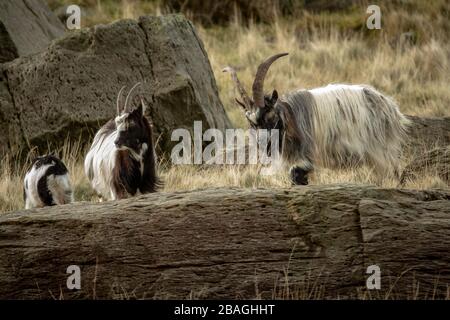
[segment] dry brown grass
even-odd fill
[[[354,23],[364,19],[364,12],[354,11],[346,15],[305,13],[297,19],[278,18],[272,25],[251,24],[245,27],[237,21],[229,26],[206,28],[197,26],[206,48],[216,77],[221,99],[230,118],[236,127],[246,128],[247,124],[240,109],[234,103],[235,92],[228,75],[222,73],[221,69],[227,65],[235,66],[243,83],[249,87],[259,61],[274,53],[290,51],[290,56],[277,62],[271,70],[266,81],[266,90],[276,88],[281,93],[298,88],[310,88],[333,83],[364,83],[372,85],[396,99],[404,113],[425,116],[450,116],[450,91],[448,87],[450,76],[450,46],[447,33],[448,19],[441,11],[443,6],[449,6],[448,2],[438,1],[421,8],[421,1],[413,1],[408,8],[396,7],[383,12],[383,31],[354,30]],[[262,187],[287,187],[289,183],[285,174],[262,177],[257,168],[249,166],[228,166],[216,167],[194,166],[170,166],[164,162],[159,169],[165,182],[164,191],[190,190],[200,188],[232,186],[249,188]],[[135,18],[143,14],[157,14],[161,12],[155,2],[125,1],[104,1],[87,0],[79,1],[88,14],[82,20],[83,26],[125,18]],[[13,169],[12,163],[4,160],[0,168],[0,212],[15,210],[23,207],[22,192],[22,181],[26,168]],[[75,192],[75,199],[89,201],[97,199],[84,176],[82,160],[86,150],[80,150],[79,144],[67,143],[58,153],[69,168]],[[361,183],[375,183],[374,176],[369,168],[354,170],[317,170],[311,180],[311,184],[325,184],[342,182]],[[433,188],[448,188],[437,176],[428,176],[410,183],[405,187],[418,189]],[[417,44],[404,44],[399,35],[412,29],[417,31]],[[395,187],[396,181],[384,181],[382,186]],[[51,0],[53,8],[67,0]],[[351,31],[346,32],[346,23]]]

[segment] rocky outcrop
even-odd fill
[[[41,0],[2,0],[0,3],[0,63],[13,60],[18,57],[40,52],[47,48],[51,41],[62,36],[65,32],[63,24],[59,20],[48,7],[45,1]]]
[[[4,142],[1,147],[3,152],[33,146],[44,149],[49,145],[58,146],[67,138],[87,141],[98,128],[115,115],[116,98],[120,88],[126,84],[129,88],[139,81],[143,86],[135,93],[141,94],[149,107],[147,114],[153,121],[155,134],[163,151],[170,150],[170,132],[176,128],[192,128],[194,120],[202,121],[204,128],[213,127],[223,129],[231,126],[221,103],[212,70],[201,40],[191,23],[179,14],[159,17],[142,17],[138,20],[124,20],[108,25],[98,25],[92,28],[73,32],[51,44],[44,52],[15,60],[2,66],[2,75],[0,85],[0,128],[5,131]]]
[[[79,203],[70,205],[4,214],[0,216],[0,298],[30,299],[59,297],[67,299],[114,298],[306,298],[447,298],[450,279],[450,193],[446,191],[412,191],[360,186],[315,186],[273,190],[223,189],[170,193],[159,193],[121,201],[98,204]],[[375,264],[381,269],[381,289],[370,291],[366,289],[367,267]],[[68,290],[66,270],[72,264],[81,268],[81,290]]]

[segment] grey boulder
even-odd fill
[[[88,142],[98,128],[114,116],[116,112],[116,97],[121,87],[125,85],[129,88],[138,82],[143,84],[135,93],[142,96],[148,106],[147,113],[154,125],[154,132],[162,151],[168,152],[173,144],[170,140],[172,130],[178,128],[193,128],[193,121],[202,121],[204,129],[211,128],[225,129],[231,126],[219,97],[215,79],[204,46],[191,22],[179,14],[158,17],[144,16],[137,20],[123,20],[107,25],[101,25],[73,32],[54,42],[44,52],[17,59],[0,67],[0,118],[2,137],[0,153],[35,147],[42,149],[59,146],[67,139]]]
[[[45,49],[51,41],[64,35],[65,31],[64,26],[52,12],[44,0],[2,0],[0,3],[0,63],[13,60],[18,57],[39,52]]]

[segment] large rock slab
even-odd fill
[[[85,203],[10,213],[0,215],[0,298],[37,299],[60,297],[68,299],[117,298],[145,298],[149,299],[172,298],[295,298],[447,298],[450,277],[450,191],[411,191],[362,186],[340,185],[334,186],[314,186],[272,190],[220,189],[172,193],[158,193],[121,201],[98,204]],[[66,288],[67,269],[71,264],[81,267],[81,290],[70,291]],[[375,264],[381,269],[381,290],[366,290],[367,268]]]
[[[46,149],[48,144],[58,146],[67,138],[76,140],[82,137],[82,141],[88,141],[98,128],[115,115],[116,98],[120,88],[126,84],[128,88],[140,81],[143,85],[136,93],[141,94],[149,107],[147,112],[153,121],[156,138],[160,135],[159,143],[164,152],[170,150],[170,132],[177,127],[192,128],[194,120],[202,121],[204,128],[213,127],[223,129],[231,126],[219,98],[216,84],[207,54],[200,39],[191,22],[179,15],[156,17],[142,17],[138,20],[124,20],[108,25],[98,25],[92,28],[73,32],[61,39],[54,41],[45,52],[18,59],[3,66],[3,76],[0,88],[6,88],[5,98],[0,100],[0,112],[9,115],[1,121],[0,126],[13,127],[6,139],[9,150],[34,147]]]
[[[43,0],[2,0],[0,3],[0,63],[13,60],[18,57],[27,55],[42,51],[47,47],[52,40],[62,36],[65,32],[64,26]]]

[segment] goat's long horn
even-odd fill
[[[282,53],[273,56],[264,61],[258,68],[252,88],[253,94],[253,99],[256,107],[261,108],[265,106],[264,99],[264,81],[267,73],[269,69],[273,62],[282,57],[288,55],[288,53]]]
[[[229,72],[241,97],[245,106],[247,109],[251,109],[253,104],[253,102],[249,96],[248,95],[245,89],[242,85],[237,76],[236,72],[233,68],[228,66],[223,69],[222,72]]]
[[[117,96],[116,105],[117,111],[117,115],[120,115],[121,114],[120,105],[120,101],[123,90],[127,87],[125,86],[123,86],[120,90]]]
[[[137,86],[141,85],[141,83],[139,82],[137,83],[132,87],[127,96],[125,102],[124,110],[125,112],[129,112],[128,105],[128,100],[130,96],[133,91]]]

